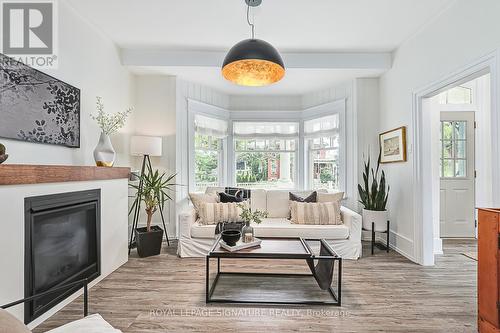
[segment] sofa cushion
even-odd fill
[[[251,207],[253,211],[258,210],[263,212],[267,211],[267,191],[262,189],[255,189],[251,191]]]
[[[271,218],[287,218],[289,215],[289,194],[287,191],[275,190],[267,190],[267,203],[268,203],[267,207],[268,217]]]
[[[350,231],[348,227],[342,224],[340,225],[303,225],[293,224],[288,220],[284,218],[265,218],[261,224],[252,224],[256,237],[269,237],[288,238],[292,237],[315,238],[323,238],[332,240],[337,239],[346,239],[349,237]],[[215,235],[215,225],[203,225],[196,221],[191,227],[191,237],[196,238],[214,239]]]
[[[286,238],[295,237],[310,238],[339,239],[346,239],[349,237],[350,231],[348,227],[344,225],[307,225],[291,224],[290,220],[279,218],[268,218],[258,225],[253,225],[256,237],[271,237]]]
[[[114,328],[108,323],[98,314],[93,314],[81,319],[77,320],[47,332],[45,333],[121,333],[122,331]]]
[[[243,192],[239,191],[241,192],[236,192],[236,194],[234,195],[228,194],[224,192],[220,192],[218,193],[220,200],[221,204],[222,203],[241,202],[244,201],[243,197]]]

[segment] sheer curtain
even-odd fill
[[[304,122],[304,135],[307,137],[314,137],[331,136],[338,133],[340,124],[339,114],[333,114],[335,115],[330,115],[310,120]]]
[[[239,137],[246,137],[253,138],[264,137],[268,138],[287,137],[293,138],[299,136],[299,124],[295,122],[238,122],[234,121],[233,124],[233,130],[234,136]]]
[[[228,133],[228,122],[225,120],[214,118],[209,117],[202,115],[197,114],[195,117],[194,124],[195,132],[202,135],[206,135],[221,139],[227,137]]]

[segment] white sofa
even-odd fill
[[[284,238],[291,237],[314,238],[325,238],[336,252],[344,259],[358,259],[361,255],[362,248],[361,241],[362,217],[353,211],[345,207],[341,207],[342,225],[307,225],[291,224],[289,218],[289,192],[280,190],[251,190],[251,208],[263,211],[267,211],[269,215],[261,224],[252,224],[256,237],[273,237]],[[198,218],[194,207],[190,207],[179,215],[179,238],[177,254],[181,257],[201,257],[206,255],[213,244],[215,235],[215,225],[203,225],[197,222]],[[224,188],[208,188],[206,192],[222,192]],[[297,193],[302,196],[307,196],[310,192]]]

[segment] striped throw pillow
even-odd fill
[[[242,211],[237,204],[248,205],[248,201],[240,203],[202,203],[198,212],[200,220],[199,221],[200,224],[209,225],[216,224],[220,222],[242,222],[240,215]]]
[[[337,218],[340,214],[340,208],[338,204],[334,202],[313,203],[291,202],[291,223],[296,224],[323,225],[336,225],[343,224],[341,220]]]

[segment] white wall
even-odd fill
[[[142,75],[135,77],[135,117],[133,125],[133,135],[157,136],[162,137],[162,148],[163,152],[161,157],[151,157],[152,167],[170,175],[176,172],[176,152],[175,148],[176,142],[176,79],[174,76],[158,75]],[[174,238],[176,234],[175,224],[175,201],[170,201],[165,205],[164,216],[169,238]],[[142,161],[142,157],[131,157],[134,170],[140,170]],[[153,223],[161,225],[161,216],[158,211],[153,218]],[[144,209],[141,209],[141,213],[139,221],[141,225],[146,221]],[[175,198],[175,191],[171,195]]]
[[[229,104],[228,108],[232,111],[246,111],[250,110],[255,111],[300,111],[302,108],[302,96],[298,95],[289,95],[285,96],[275,95],[245,95],[241,96],[229,96]]]
[[[106,112],[122,111],[133,104],[132,96],[133,80],[127,69],[121,65],[119,52],[113,42],[89,24],[64,1],[59,1],[59,23],[58,27],[59,39],[58,69],[45,71],[50,75],[81,89],[81,148],[77,149],[52,145],[36,144],[0,138],[0,142],[5,143],[9,156],[7,163],[45,164],[76,165],[94,165],[93,150],[98,141],[100,131],[89,115],[95,111],[95,96],[103,96]],[[128,165],[128,139],[126,133],[130,131],[130,124],[117,135],[113,137],[113,142],[117,151],[116,165]]]
[[[500,45],[500,21],[497,16],[500,11],[500,2],[496,0],[482,0],[476,1],[456,0],[451,7],[412,38],[408,40],[393,54],[393,68],[382,76],[380,82],[381,99],[380,104],[380,131],[386,130],[404,125],[408,126],[408,162],[391,164],[386,167],[388,180],[391,186],[391,194],[389,200],[389,208],[393,229],[391,241],[400,252],[413,259],[417,259],[415,251],[415,228],[413,217],[414,184],[408,181],[413,179],[413,129],[410,125],[412,121],[412,93],[424,86],[438,80],[489,53],[496,50]]]

